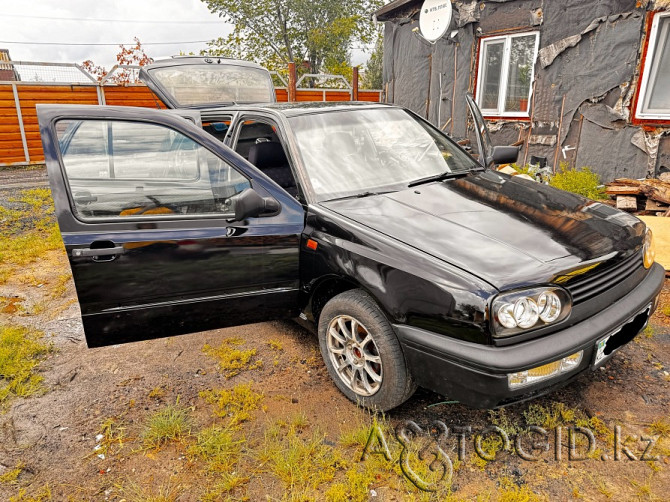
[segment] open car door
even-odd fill
[[[487,126],[484,118],[478,105],[476,104],[472,95],[468,93],[465,97],[473,119],[476,131],[476,136],[479,152],[479,160],[483,167],[487,168],[492,166],[493,162],[493,148]]]
[[[164,111],[125,107],[38,105],[37,109],[44,150],[59,225],[75,281],[88,346],[93,347],[168,336],[273,319],[297,317],[299,281],[299,244],[304,225],[304,212],[299,203],[274,185],[269,179],[221,143],[188,120]],[[240,218],[240,201],[251,192],[255,200],[270,200],[271,213]]]
[[[254,63],[215,57],[177,57],[172,59],[160,61],[141,67],[139,77],[161,100],[169,109],[212,109],[238,104],[263,103],[274,103],[276,99],[272,78],[268,70]]]
[[[474,100],[473,96],[468,93],[466,99],[468,106],[472,115],[476,131],[476,139],[478,144],[479,154],[479,161],[482,166],[486,168],[491,168],[496,165],[507,164],[511,164],[517,161],[519,148],[514,146],[493,146],[487,126],[481,110]]]

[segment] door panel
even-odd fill
[[[479,161],[482,166],[487,168],[491,166],[493,161],[493,147],[485,120],[479,107],[475,102],[471,94],[466,94],[466,100],[469,108],[475,125],[475,134],[477,141],[479,153]]]
[[[40,106],[38,112],[45,153],[60,226],[77,289],[88,345],[97,346],[147,339],[297,315],[299,240],[305,216],[299,204],[279,190],[264,176],[222,144],[182,118],[171,116],[166,112],[123,108]],[[278,215],[231,223],[234,212],[234,195],[251,186],[263,196],[275,197],[283,208]]]

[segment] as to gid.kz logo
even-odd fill
[[[436,491],[441,484],[451,484],[453,473],[453,465],[450,458],[441,447],[440,443],[447,439],[449,432],[447,426],[441,422],[436,422],[430,426],[428,431],[425,431],[412,420],[398,425],[395,431],[396,437],[402,448],[399,459],[399,464],[404,476],[420,490],[430,492]],[[374,425],[363,452],[362,461],[369,454],[383,455],[388,462],[393,461],[385,436],[379,425]],[[428,472],[417,473],[412,464],[427,467]]]

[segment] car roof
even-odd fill
[[[173,56],[173,57],[156,61],[144,66],[144,70],[150,70],[158,68],[176,66],[197,65],[214,63],[214,62],[227,65],[248,67],[266,70],[263,66],[253,62],[217,56]]]
[[[395,106],[382,103],[364,102],[302,102],[298,103],[277,103],[241,105],[235,105],[218,109],[216,111],[268,111],[289,117],[303,115],[335,111],[342,111],[364,109],[370,109],[384,107],[397,107]]]

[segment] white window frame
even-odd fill
[[[640,90],[636,110],[636,118],[643,119],[651,119],[670,120],[670,109],[650,110],[645,110],[651,95],[648,95],[648,91],[649,83],[655,81],[658,70],[658,65],[654,65],[661,55],[656,53],[656,45],[661,35],[670,36],[670,22],[664,24],[663,33],[659,33],[659,28],[662,20],[670,17],[670,12],[655,14],[652,25],[649,42],[646,55],[646,60],[640,85]]]
[[[533,84],[535,77],[535,68],[538,56],[539,49],[540,35],[539,31],[532,31],[507,35],[487,37],[481,39],[479,53],[477,95],[477,104],[480,106],[483,116],[489,116],[519,118],[526,118],[530,116],[530,105],[528,111],[522,112],[504,112],[507,95],[507,87],[509,75],[509,65],[510,61],[512,40],[516,38],[526,37],[534,35],[536,39],[534,51],[534,57],[531,70],[528,103],[530,104],[532,97]],[[493,42],[498,42],[501,40],[505,41],[501,75],[500,76],[500,91],[497,109],[486,109],[482,107],[482,96],[484,84],[484,79],[480,78],[485,74],[483,66],[486,49],[486,45]]]

